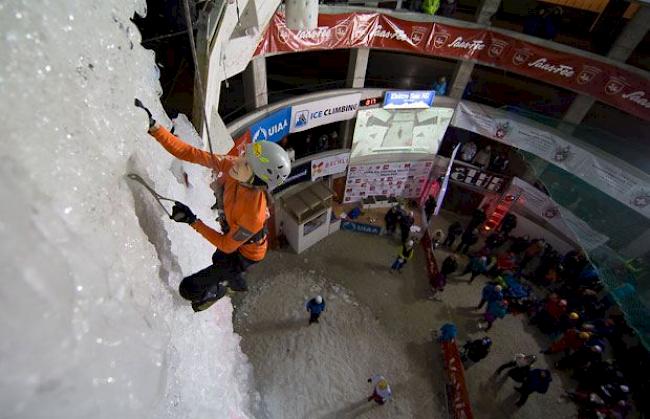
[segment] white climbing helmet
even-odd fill
[[[287,152],[278,144],[268,141],[259,141],[247,145],[246,150],[246,160],[255,175],[267,184],[269,191],[282,184],[289,175],[291,171],[291,163]]]
[[[407,247],[413,247],[414,243],[414,241],[412,240],[408,240],[406,243]]]
[[[323,300],[322,296],[319,295],[315,297],[315,301],[317,304],[321,304],[323,301]]]

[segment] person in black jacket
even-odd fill
[[[461,237],[461,242],[455,251],[465,254],[469,253],[468,252],[470,247],[477,243],[479,238],[477,229],[472,230],[466,230]]]
[[[440,271],[443,275],[447,276],[447,277],[457,270],[458,266],[458,263],[455,256],[453,255],[449,255],[443,262]]]
[[[515,255],[519,255],[527,249],[530,244],[530,237],[527,235],[523,235],[525,236],[514,238],[512,241],[512,243],[509,250],[515,254]]]
[[[471,231],[479,227],[486,219],[486,215],[485,210],[487,208],[487,204],[481,208],[476,208],[473,213],[472,218],[466,228],[465,232]]]
[[[437,204],[436,200],[434,196],[429,196],[425,203],[425,213],[428,221],[431,217],[435,211],[436,206]]]
[[[402,214],[402,210],[399,205],[397,205],[390,208],[385,215],[384,219],[385,221],[387,234],[391,235],[394,234],[397,225],[401,218]]]
[[[485,249],[487,252],[487,254],[494,254],[495,251],[505,243],[506,239],[505,235],[501,232],[497,233],[496,232],[491,234],[486,238],[485,243]]]
[[[509,213],[505,215],[505,216],[500,227],[500,230],[504,235],[509,236],[510,232],[517,226],[517,218],[514,214],[510,213]]]
[[[532,369],[528,374],[520,387],[514,389],[520,393],[520,397],[516,404],[519,407],[523,406],[526,402],[530,394],[537,392],[544,395],[547,392],[552,379],[550,371],[546,369]]]
[[[486,336],[485,337],[471,341],[466,342],[462,349],[461,354],[461,359],[466,369],[473,364],[478,362],[485,358],[489,353],[492,343],[491,339]],[[468,360],[472,362],[472,364],[466,365],[468,364]]]
[[[401,218],[400,223],[401,238],[402,244],[406,244],[409,238],[411,225],[412,227],[415,222],[414,214],[411,210],[408,214],[404,214]]]
[[[496,375],[500,375],[502,371],[507,370],[507,376],[518,382],[522,383],[527,377],[532,365],[534,364],[537,359],[535,355],[529,355],[517,353],[511,361],[503,364],[496,371]]]
[[[457,236],[461,234],[463,231],[462,225],[457,221],[448,226],[448,230],[447,237],[442,245],[451,248],[453,245],[455,241]]]

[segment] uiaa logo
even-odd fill
[[[268,139],[268,135],[267,130],[263,127],[259,127],[257,131],[254,133],[253,138],[253,142],[264,141]]]

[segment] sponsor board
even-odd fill
[[[358,165],[351,165],[348,171],[343,202],[347,203],[359,201],[369,196],[389,196],[413,198],[419,197],[427,182],[433,163],[432,161],[408,161],[406,162],[394,162]]]
[[[290,132],[298,132],[334,122],[346,120],[354,118],[359,107],[360,93],[355,93],[315,101],[296,105],[291,108],[291,117]]]
[[[296,166],[293,166],[291,171],[285,182],[274,189],[272,193],[277,193],[289,187],[297,184],[303,182],[311,180],[311,162],[307,162]]]
[[[349,151],[332,156],[330,156],[319,159],[312,160],[311,165],[311,170],[312,182],[322,177],[330,175],[344,172],[347,168],[349,161],[350,155]]]
[[[545,126],[536,126],[533,121],[527,122],[513,114],[500,110],[470,102],[461,102],[456,109],[451,124],[455,126],[481,135],[528,152],[549,162],[572,174],[576,174],[587,183],[650,219],[650,209],[649,200],[650,182],[645,178],[636,176],[634,172],[613,163],[565,139],[562,133]]]
[[[251,136],[253,142],[262,141],[268,141],[277,142],[289,134],[289,127],[291,116],[291,108],[289,107],[275,112],[263,119],[252,124],[250,128]]]
[[[341,220],[341,230],[351,231],[358,232],[375,235],[380,235],[381,231],[381,227],[374,225],[367,224],[346,220]]]
[[[445,24],[409,21],[378,13],[320,14],[319,27],[312,30],[288,30],[281,12],[275,14],[256,51],[256,55],[314,50],[361,48],[383,49],[450,58],[470,60],[513,72],[583,94],[588,95],[646,120],[650,120],[650,84],[644,74],[594,58],[577,55],[567,51],[553,49],[484,28],[463,28]]]
[[[520,196],[516,203],[522,206],[550,224],[559,231],[564,233],[583,246],[590,251],[606,243],[610,238],[594,230],[585,222],[580,219],[567,209],[557,204],[552,198],[528,183],[519,178],[515,177],[505,195]]]
[[[420,91],[387,91],[385,94],[384,101],[382,107],[385,109],[425,109],[432,106],[435,96],[435,91],[429,90],[422,90]]]
[[[492,192],[501,192],[507,182],[507,178],[501,175],[481,170],[477,167],[471,166],[455,160],[450,173],[450,179],[455,182],[472,185],[479,188]]]

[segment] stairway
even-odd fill
[[[500,197],[493,212],[487,216],[487,220],[484,224],[484,231],[492,231],[497,229],[505,216],[509,211],[512,206],[522,195],[522,189],[516,188],[514,192],[510,190],[502,195]]]

